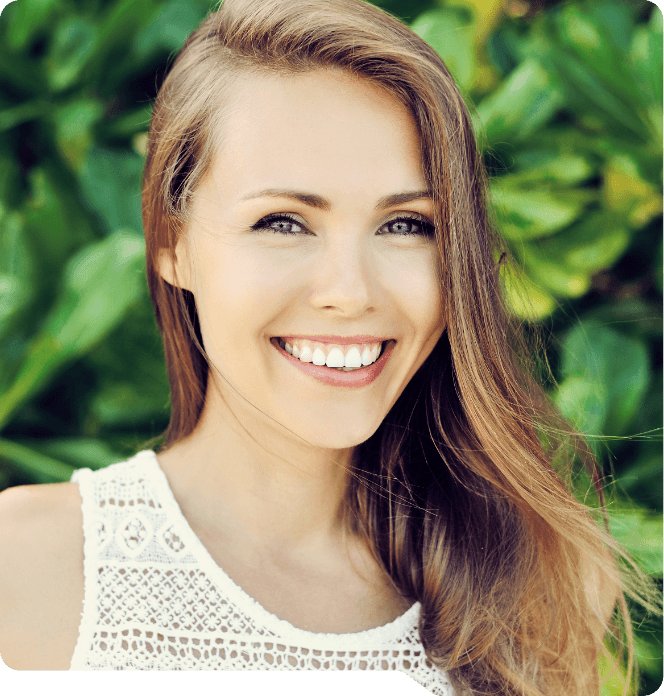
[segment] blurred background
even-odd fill
[[[449,0],[382,0],[375,3],[404,20],[442,55],[472,107],[491,183],[497,225],[521,268],[504,273],[509,305],[526,326],[542,330],[553,376],[550,393],[562,413],[588,435],[610,483],[608,491],[611,528],[646,571],[662,579],[662,12],[646,0]],[[167,427],[169,397],[162,348],[146,289],[140,207],[140,183],[151,104],[176,51],[212,7],[208,0],[19,0],[7,6],[0,17],[0,489],[23,484],[67,481],[76,467],[98,468],[131,456]],[[637,656],[643,677],[639,694],[652,694],[662,682],[661,624],[637,615]],[[620,693],[617,678],[604,686],[604,696]],[[587,482],[580,482],[577,493],[585,495]]]

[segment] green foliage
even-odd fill
[[[562,345],[560,371],[562,379],[556,394],[557,403],[562,413],[587,435],[599,435],[604,432],[619,434],[625,433],[637,414],[651,378],[648,354],[643,341],[621,335],[611,328],[587,321],[574,327],[566,336]]]
[[[548,355],[557,383],[550,394],[562,413],[587,435],[605,471],[615,477],[610,506],[612,530],[646,571],[661,578],[662,276],[662,13],[652,2],[600,0],[504,3],[504,8],[526,7],[514,17],[483,0],[376,0],[378,4],[407,21],[443,58],[474,108],[475,124],[490,174],[496,224],[515,263],[501,267],[510,311],[528,324],[545,324],[552,337]],[[151,101],[174,53],[211,7],[208,0],[19,0],[7,6],[0,17],[0,431],[0,488],[25,483],[67,480],[76,466],[101,467],[123,458],[166,427],[168,416],[168,387],[160,342],[145,286],[140,207],[140,182]],[[661,680],[661,646],[654,631],[637,634],[637,655],[644,675],[643,694],[654,690]]]
[[[475,52],[472,42],[472,15],[467,9],[456,6],[448,6],[441,9],[430,10],[419,15],[415,21],[411,24],[411,28],[437,51],[453,74],[457,83],[462,90],[466,91],[471,87],[473,77],[476,67]]]

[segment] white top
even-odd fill
[[[143,451],[128,460],[94,472],[87,468],[76,471],[71,480],[78,482],[83,503],[85,596],[79,635],[70,670],[215,670],[390,669],[403,671],[437,696],[455,696],[447,675],[427,661],[419,635],[420,603],[414,604],[406,613],[387,625],[356,633],[328,634],[304,631],[268,612],[240,588],[216,564],[184,518],[153,451]]]

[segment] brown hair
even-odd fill
[[[494,253],[500,246],[485,211],[485,178],[466,107],[441,57],[408,28],[378,8],[358,0],[227,0],[187,40],[158,94],[151,123],[143,192],[143,216],[150,292],[164,342],[171,393],[172,416],[165,436],[167,448],[192,432],[202,411],[209,367],[201,343],[193,295],[168,284],[157,272],[157,253],[164,248],[172,251],[187,219],[191,197],[213,158],[224,97],[237,77],[248,72],[296,73],[321,68],[339,69],[383,87],[409,108],[419,132],[423,170],[434,201],[436,236],[441,259],[440,282],[447,309],[447,330],[374,435],[355,449],[346,509],[349,528],[363,535],[403,596],[422,602],[421,636],[429,659],[452,676],[461,694],[595,695],[600,691],[589,667],[602,651],[606,624],[587,588],[621,586],[618,569],[607,549],[622,553],[565,486],[567,462],[581,456],[595,470],[591,455],[556,416],[523,360],[520,336],[504,311]],[[645,579],[634,570],[632,597],[648,595]]]

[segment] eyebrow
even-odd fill
[[[326,211],[331,210],[332,206],[331,202],[327,199],[319,195],[307,192],[291,189],[285,189],[269,188],[245,196],[242,200],[248,200],[263,197],[282,197],[294,199],[312,207]],[[424,190],[420,191],[416,191],[393,194],[380,198],[375,207],[376,210],[381,210],[413,201],[432,197],[430,191]]]

